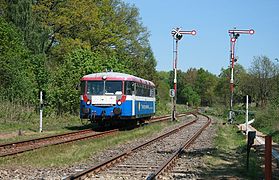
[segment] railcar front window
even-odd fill
[[[103,81],[88,81],[87,84],[87,94],[94,95],[102,95],[104,92],[104,85]]]
[[[122,93],[122,81],[88,81],[87,84],[87,94],[94,95],[114,94],[118,91],[121,91]]]
[[[105,93],[114,94],[118,91],[122,92],[122,81],[106,81],[105,86]]]

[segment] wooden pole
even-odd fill
[[[265,180],[271,180],[272,178],[272,137],[270,136],[265,136]]]

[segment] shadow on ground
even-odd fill
[[[246,155],[247,151],[246,150],[246,146],[238,149],[234,149],[229,153],[219,150],[215,148],[200,149],[189,152],[184,152],[184,156],[193,158],[193,160],[198,159],[204,159],[204,165],[197,167],[197,171],[195,173],[201,179],[259,179],[263,179],[263,169],[261,168],[263,161],[256,158],[258,156],[254,150],[250,152],[249,170],[247,171],[246,161],[247,157]],[[190,172],[184,172],[187,173],[192,173]],[[181,177],[180,179],[185,179]]]

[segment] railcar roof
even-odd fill
[[[143,79],[135,76],[123,73],[115,72],[102,72],[100,73],[94,73],[86,75],[81,78],[81,80],[103,80],[103,78],[106,78],[106,80],[128,80],[153,86],[155,86],[156,85],[152,82],[148,80]]]

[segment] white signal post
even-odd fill
[[[39,132],[42,132],[43,128],[42,130],[43,126],[43,93],[44,92],[40,91],[40,96],[39,94],[40,98],[40,119],[39,128]]]
[[[252,29],[248,30],[242,30],[232,29],[234,30],[229,30],[228,32],[230,36],[230,65],[231,69],[230,84],[230,90],[231,94],[230,101],[229,121],[231,124],[233,121],[233,102],[234,84],[234,65],[235,61],[236,61],[234,52],[235,50],[235,44],[237,40],[241,33],[242,34],[248,34],[252,35],[256,32]]]
[[[174,52],[175,56],[173,60],[173,64],[174,78],[174,91],[173,104],[172,119],[173,121],[176,120],[176,108],[177,90],[177,70],[178,52],[178,41],[181,40],[184,34],[187,35],[196,35],[196,31],[195,30],[189,31],[185,31],[180,29],[182,28],[176,28],[171,31],[171,33],[176,43],[175,49]]]

